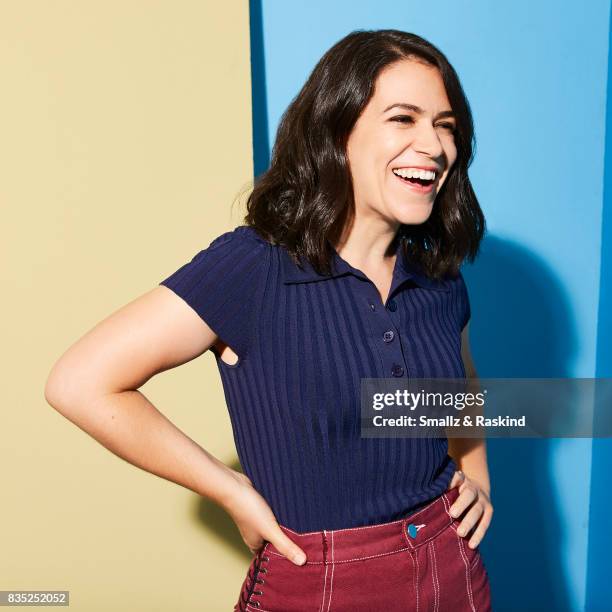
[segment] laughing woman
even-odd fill
[[[243,225],[221,235],[145,295],[115,314],[73,347],[48,380],[48,400],[113,451],[135,464],[214,500],[228,510],[253,556],[234,609],[279,612],[329,611],[490,610],[490,587],[479,546],[493,515],[484,440],[433,438],[366,438],[360,433],[360,383],[362,378],[475,378],[468,345],[469,298],[459,265],[476,257],[486,224],[467,174],[472,155],[473,127],[469,106],[455,71],[438,48],[418,36],[396,30],[354,31],[326,52],[282,118],[269,169],[256,180]],[[238,454],[244,474],[227,467],[168,422],[136,388],[153,375],[191,360],[209,349],[214,353],[224,388]],[[61,401],[62,376],[70,376],[70,364],[91,362],[87,354],[97,354],[99,401],[88,403],[99,411],[97,417],[66,408],[73,403]]]

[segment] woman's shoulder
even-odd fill
[[[234,239],[252,241],[265,246],[271,246],[271,243],[266,240],[258,231],[254,226],[246,225],[243,224],[236,227],[227,234],[231,234]]]
[[[266,249],[267,242],[247,226],[240,226],[216,236],[208,245],[159,283],[172,290],[193,308],[215,333],[242,356],[247,352],[250,341],[250,336],[259,301],[264,292],[266,275],[269,259]]]
[[[245,246],[249,248],[256,248],[256,250],[262,251],[267,247],[273,246],[260,235],[254,227],[246,225],[239,225],[233,229],[222,233],[212,240],[206,249],[207,251],[214,250],[230,250],[234,248],[239,248]]]

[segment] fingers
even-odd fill
[[[480,491],[478,487],[468,479],[459,490],[459,495],[455,501],[451,506],[449,512],[455,518],[461,516],[468,509],[457,528],[458,536],[465,537],[473,530],[468,543],[470,548],[475,548],[479,545],[487,530],[491,521],[493,512],[493,508],[488,498],[486,493]]]
[[[466,514],[459,525],[457,529],[457,533],[461,536],[466,536],[471,529],[475,526],[480,518],[483,514],[484,510],[483,506],[479,503],[475,503]]]
[[[460,490],[459,495],[455,501],[451,506],[449,511],[452,517],[457,517],[461,515],[469,505],[471,505],[478,496],[478,491],[471,483],[467,482],[464,487]]]
[[[274,547],[283,555],[288,559],[297,565],[303,565],[306,560],[306,556],[303,550],[299,547],[279,528],[274,537],[269,540]]]

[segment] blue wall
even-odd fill
[[[609,560],[609,555],[612,550],[612,529],[610,517],[610,468],[612,464],[612,439],[595,439],[593,443],[592,459],[591,506],[589,529],[589,557],[587,585],[587,610],[594,611],[609,609],[612,605],[612,584]],[[604,177],[604,209],[602,223],[602,244],[597,353],[596,371],[598,377],[612,378],[612,73],[612,62],[609,55],[608,69],[607,121]],[[611,19],[610,35],[612,38],[612,17]],[[609,45],[609,54],[612,50],[612,45]],[[599,415],[595,414],[595,424]]]
[[[396,28],[416,33],[432,41],[447,55],[459,73],[474,113],[478,152],[470,175],[487,219],[489,231],[477,263],[464,269],[472,303],[471,343],[480,376],[583,377],[611,374],[612,288],[610,279],[612,248],[612,202],[604,208],[604,158],[607,164],[606,195],[612,193],[612,154],[605,158],[605,139],[610,9],[608,0],[594,0],[586,10],[552,1],[492,3],[483,0],[466,3],[442,1],[424,9],[423,3],[384,1],[364,3],[313,0],[302,3],[267,0],[251,2],[255,174],[266,169],[279,118],[322,54],[339,39],[354,29]],[[592,532],[589,549],[589,500],[593,500],[592,520],[605,530],[602,466],[610,459],[610,441],[489,439],[489,445],[495,519],[481,546],[491,579],[494,610],[536,609],[583,610],[587,603],[596,610],[605,587],[595,568],[601,567],[605,548]],[[602,253],[608,253],[607,266],[602,268]]]

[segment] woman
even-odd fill
[[[469,299],[459,265],[466,258],[473,261],[484,231],[484,218],[466,174],[472,155],[473,128],[470,110],[456,74],[442,53],[419,36],[394,30],[352,32],[327,51],[281,120],[269,170],[259,177],[248,201],[245,224],[223,234],[148,293],[103,322],[60,359],[47,384],[47,400],[117,454],[139,466],[215,500],[230,513],[253,557],[234,610],[305,611],[490,610],[489,582],[478,547],[491,521],[492,509],[484,440],[433,438],[365,438],[359,430],[360,382],[363,378],[475,377],[468,346]],[[214,354],[223,383],[239,458],[245,474],[231,470],[175,428],[136,389],[151,376],[195,358],[210,348]],[[80,412],[79,392],[65,391],[78,363],[86,363],[96,355],[95,384],[79,383],[98,400]]]

